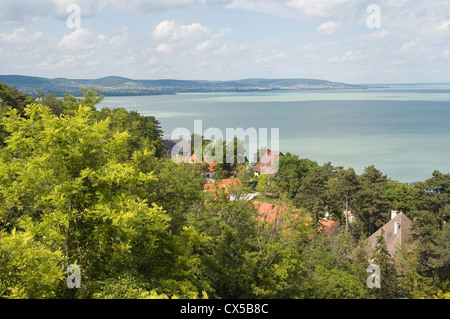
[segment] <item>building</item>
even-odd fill
[[[190,165],[191,164],[196,164],[200,163],[204,166],[203,171],[204,176],[212,183],[211,179],[213,179],[216,174],[216,173],[215,169],[218,164],[215,160],[211,161],[210,162],[207,158],[203,157],[203,160],[200,160],[198,156],[194,153],[195,154],[192,154],[189,160]]]
[[[367,239],[368,243],[369,256],[372,256],[376,248],[377,237],[381,235],[383,229],[384,232],[384,239],[386,243],[390,256],[395,259],[396,258],[396,254],[400,247],[404,245],[406,249],[410,248],[410,244],[408,241],[411,231],[412,222],[408,217],[401,212],[393,210],[391,212],[391,220],[382,227],[374,233]]]
[[[189,146],[189,142],[183,139],[176,139],[172,140],[162,140],[161,143],[164,147],[165,148],[164,155],[169,158],[172,157],[172,151],[175,147],[175,152],[178,156],[182,150],[183,147],[187,147]]]
[[[241,186],[242,184],[239,178],[231,178],[229,179],[224,179],[219,182],[213,183],[214,182],[204,184],[203,189],[204,192],[209,192],[213,194],[215,199],[222,192],[224,192],[230,200],[234,200],[238,199],[238,195],[233,190]]]
[[[278,175],[278,162],[280,157],[284,156],[282,152],[278,151],[273,151],[269,149],[267,149],[265,154],[264,154],[256,165],[254,169],[255,175],[257,176],[261,174],[263,174],[274,177]]]
[[[258,201],[254,201],[253,204],[257,207],[258,211],[258,219],[264,222],[270,223],[277,222],[282,225],[283,221],[283,213],[289,209],[285,205],[281,206],[277,205]]]
[[[216,174],[215,167],[217,166],[217,162],[216,161],[212,161],[214,162],[208,163],[208,164],[204,169],[204,174],[207,179],[212,179]]]
[[[254,205],[258,208],[258,219],[263,222],[270,223],[275,223],[282,226],[285,222],[285,212],[289,212],[288,206],[284,205],[278,205],[257,201],[253,201]],[[328,219],[322,219],[319,221],[320,225],[317,230],[318,233],[324,233],[328,237],[333,236],[341,225],[338,221],[336,221],[332,218]],[[295,219],[300,215],[297,214],[292,214],[291,217]],[[305,219],[311,221],[313,218],[309,217]],[[305,224],[309,227],[309,222]]]
[[[329,218],[331,219],[322,219],[319,221],[320,225],[319,229],[318,230],[319,233],[324,232],[329,237],[335,235],[338,229],[341,225],[339,221],[334,220],[334,218]]]

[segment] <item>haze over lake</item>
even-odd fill
[[[421,181],[429,178],[435,169],[445,173],[450,173],[450,85],[394,85],[387,88],[377,88],[366,90],[273,91],[267,92],[235,93],[197,93],[169,95],[116,97],[106,97],[98,107],[122,107],[128,110],[135,110],[144,115],[153,115],[160,121],[165,138],[169,138],[175,128],[184,127],[193,132],[194,120],[203,120],[203,130],[212,127],[220,128],[225,136],[226,128],[269,128],[279,128],[280,136],[280,150],[285,153],[290,152],[302,158],[308,158],[316,161],[320,164],[331,161],[334,166],[353,167],[357,173],[362,173],[364,168],[372,164],[392,179],[407,182]]]

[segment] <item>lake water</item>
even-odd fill
[[[169,138],[174,128],[183,127],[193,132],[194,120],[202,120],[203,130],[210,127],[218,127],[225,136],[226,128],[268,128],[270,142],[270,128],[279,128],[280,140],[280,150],[285,153],[290,152],[304,158],[315,160],[320,164],[331,162],[336,166],[353,167],[359,174],[363,172],[364,168],[372,164],[393,180],[404,182],[422,181],[428,179],[435,169],[445,173],[450,173],[450,85],[425,85],[421,86],[396,86],[363,90],[278,91],[242,93],[204,93],[151,96],[125,97],[106,97],[99,107],[122,107],[128,110],[135,110],[144,115],[153,115],[160,121],[165,137]]]

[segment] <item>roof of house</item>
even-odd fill
[[[233,188],[240,186],[242,184],[239,178],[231,178],[229,179],[223,179],[219,182],[215,183],[205,183],[203,187],[204,191],[213,192],[216,196],[221,191],[223,191],[228,194],[233,190]]]
[[[278,165],[275,164],[275,161],[279,159],[280,157],[284,156],[282,152],[278,151],[272,151],[269,149],[267,149],[265,154],[262,156],[260,160],[257,164],[254,169],[254,171],[267,175],[274,176],[278,173]]]
[[[197,156],[195,153],[191,155],[189,159],[189,163],[193,164],[194,163],[201,163],[205,160],[198,157],[200,156]]]
[[[281,205],[283,206],[273,204],[256,201],[252,202],[258,207],[258,218],[262,221],[266,222],[271,223],[275,221],[283,221],[282,213],[288,210],[287,205]],[[326,220],[320,220],[321,225],[318,229],[318,233],[324,231],[328,236],[332,236],[341,224],[339,222],[332,219]],[[299,215],[292,215],[293,217],[297,217]],[[307,220],[311,220],[311,218],[307,218]]]
[[[341,224],[337,221],[333,219],[323,219],[318,222],[321,224],[318,231],[321,232],[324,230],[328,236],[332,236],[334,234]]]
[[[209,162],[208,167],[207,165],[204,169],[205,172],[213,172],[215,171],[215,167],[216,167],[218,163],[215,161],[214,161],[210,163]]]
[[[382,230],[384,230],[384,238],[387,245],[387,248],[391,256],[395,258],[395,254],[397,250],[402,243],[405,244],[407,240],[411,233],[411,220],[406,216],[402,213],[399,213],[388,222],[382,227],[374,233],[368,238],[368,245],[371,255],[375,249],[376,245],[377,237],[381,235]],[[399,223],[397,232],[395,232],[396,223]]]
[[[195,154],[192,154],[189,160],[189,163],[192,164],[199,164],[197,163],[207,164],[204,169],[205,172],[213,172],[215,171],[215,167],[219,164],[214,160],[212,161],[209,160],[205,157],[203,157],[203,160],[199,160],[201,159],[194,153]]]
[[[185,143],[187,143],[188,142],[182,139],[175,139],[173,140],[162,140],[161,143],[164,146],[166,154],[171,154],[174,147],[177,146],[176,150],[174,151],[178,154],[181,149],[182,149],[182,145]]]
[[[277,220],[281,220],[280,214],[287,210],[287,206],[284,205],[282,206],[262,202],[258,201],[254,201],[253,203],[258,209],[258,217],[261,221],[265,221],[270,223],[275,221]]]

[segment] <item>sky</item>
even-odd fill
[[[114,75],[137,79],[232,80],[251,78],[311,78],[356,84],[379,83],[450,82],[450,0],[333,0],[77,0],[0,0],[0,74],[14,74],[55,78],[97,78]]]

